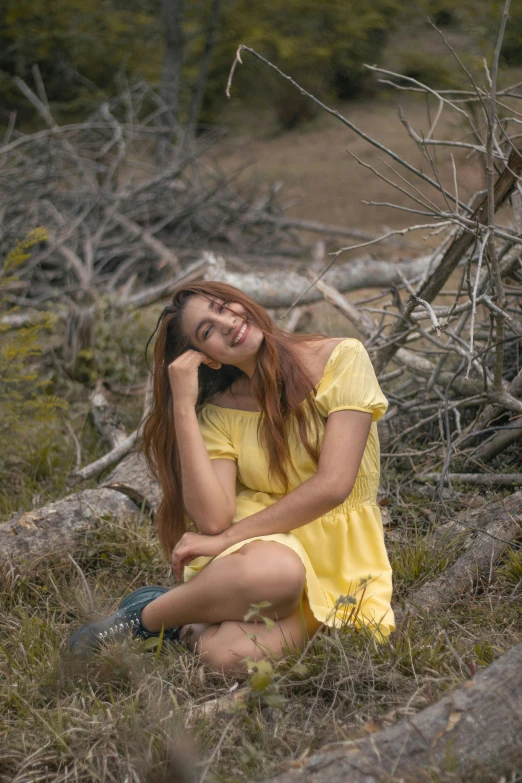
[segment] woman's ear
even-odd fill
[[[222,365],[221,363],[213,360],[211,360],[206,363],[208,367],[209,367],[214,370],[218,370],[221,369]]]

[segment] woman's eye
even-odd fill
[[[210,325],[204,332],[203,337],[204,340],[206,340],[208,335],[210,332],[212,328]]]
[[[223,310],[228,303],[228,301],[226,300],[222,302],[219,308],[219,311],[217,311],[221,314]]]

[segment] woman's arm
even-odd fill
[[[203,437],[200,431],[195,409],[198,392],[198,368],[202,362],[212,367],[213,362],[204,354],[190,349],[176,359],[168,368],[173,400],[174,421],[181,465],[181,477],[185,510],[200,532],[209,535],[217,535],[226,529],[231,523],[235,513],[236,463],[231,460],[216,460],[213,465],[208,455]]]
[[[237,468],[234,461],[226,459],[210,460],[198,423],[195,409],[175,409],[174,416],[180,458],[184,505],[188,515],[201,533],[209,535],[219,534],[231,525],[235,512],[236,501],[235,494]]]
[[[221,535],[208,538],[185,534],[174,550],[173,563],[175,572],[179,577],[183,565],[199,555],[215,556],[234,544],[250,538],[277,533],[285,533],[303,526],[315,520],[342,503],[352,491],[365,448],[372,420],[371,414],[359,411],[347,410],[332,413],[328,418],[318,466],[316,474],[269,507],[230,526]]]

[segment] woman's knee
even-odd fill
[[[301,598],[306,582],[306,574],[304,566],[299,556],[287,546],[273,542],[253,542],[246,545],[239,551],[241,555],[237,564],[240,570],[238,578],[245,586],[252,603],[258,603],[262,601],[270,601],[275,607],[283,605],[291,610],[297,606]]]

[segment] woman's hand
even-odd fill
[[[176,407],[195,407],[199,392],[198,370],[199,366],[203,363],[216,370],[220,368],[221,364],[213,360],[205,354],[195,350],[189,349],[182,354],[168,366],[169,379],[172,393]]]
[[[230,546],[223,534],[213,535],[205,535],[186,532],[176,545],[172,554],[172,565],[175,576],[179,579],[182,577],[184,566],[194,559],[200,556],[205,556],[214,557],[218,555]]]

